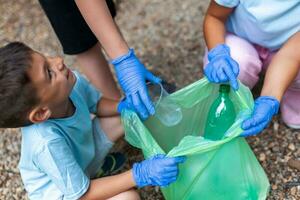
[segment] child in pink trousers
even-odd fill
[[[300,66],[300,22],[299,18],[300,8],[300,1],[291,1],[269,0],[264,1],[254,0],[212,0],[207,11],[204,22],[204,36],[208,50],[204,57],[204,73],[210,82],[219,83],[229,82],[234,91],[238,89],[237,78],[244,84],[251,88],[258,82],[260,73],[265,73],[265,78],[262,90],[260,96],[255,101],[255,105],[252,115],[242,123],[243,136],[255,135],[262,131],[269,123],[274,115],[278,113],[279,107],[281,108],[281,115],[283,120],[288,127],[300,129],[300,74],[299,70]]]

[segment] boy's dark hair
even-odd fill
[[[12,42],[5,46],[0,48],[0,128],[12,128],[25,126],[31,124],[28,118],[29,111],[38,103],[38,99],[34,88],[28,75],[28,70],[31,66],[32,60],[32,53],[34,52],[31,48],[20,42]]]

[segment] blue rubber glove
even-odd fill
[[[259,133],[269,124],[272,119],[272,117],[278,113],[279,107],[279,101],[273,97],[269,96],[261,96],[255,100],[254,110],[251,117],[243,122],[241,127],[245,130],[245,131],[240,135],[245,137],[255,135]]]
[[[117,108],[117,112],[120,113],[121,113],[123,109],[129,109],[134,111],[135,113],[136,111],[132,105],[125,99],[127,98],[122,98],[119,103]]]
[[[229,82],[231,86],[234,90],[238,90],[238,83],[237,79],[239,72],[239,66],[237,62],[231,58],[230,53],[230,48],[225,44],[220,44],[215,47],[209,51],[208,56],[209,63],[205,66],[204,73],[210,82],[217,83],[222,83]]]
[[[139,163],[135,163],[133,166],[133,176],[136,183],[138,187],[149,186],[160,186],[164,187],[175,181],[176,181],[178,173],[178,165],[179,163],[183,163],[185,161],[185,157],[182,156],[178,157],[166,157],[165,155],[159,154],[154,156]]]
[[[141,118],[145,119],[149,117],[149,115],[153,115],[155,112],[154,106],[148,94],[146,83],[146,79],[153,83],[157,83],[161,82],[161,79],[155,76],[145,68],[143,64],[139,61],[134,52],[131,48],[128,53],[111,61],[115,68],[117,78],[124,93],[128,102],[133,105],[135,109]]]

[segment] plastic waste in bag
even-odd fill
[[[179,105],[171,99],[167,97],[169,96],[169,95],[167,91],[163,88],[162,84],[158,83],[160,84],[147,83],[147,87],[149,94],[151,98],[154,103],[156,112],[155,114],[156,116],[164,125],[169,126],[173,126],[177,124],[181,121],[182,117],[181,109]]]
[[[165,125],[156,115],[149,117],[147,121],[142,122],[136,113],[129,110],[122,111],[122,120],[125,130],[125,138],[132,145],[141,149],[146,159],[160,152],[170,157],[185,155],[187,159],[184,163],[179,165],[179,174],[177,180],[167,187],[160,188],[166,200],[262,200],[266,199],[269,189],[269,184],[268,179],[265,173],[245,139],[239,136],[243,131],[240,127],[243,120],[250,116],[253,109],[253,99],[250,90],[241,84],[237,92],[230,92],[229,96],[233,104],[236,114],[234,122],[225,133],[226,136],[221,139],[216,141],[204,138],[203,136],[209,110],[212,103],[219,95],[219,85],[210,83],[204,78],[166,97],[177,104],[180,108],[182,114],[182,118],[176,125],[170,126]]]
[[[204,137],[208,139],[214,140],[218,140],[222,138],[224,134],[230,127],[234,122],[236,116],[234,106],[229,96],[230,90],[230,85],[226,85],[222,84],[219,88],[219,95],[213,102],[208,113],[208,115],[204,132]]]

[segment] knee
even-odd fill
[[[226,37],[226,43],[230,48],[231,52],[231,56],[239,65],[239,69],[240,69],[238,78],[246,85],[251,88],[255,85],[259,78],[259,73],[261,72],[262,68],[262,61],[260,60],[258,52],[252,44],[244,39],[243,39],[229,33]]]
[[[254,68],[257,70],[255,71],[260,71],[262,63],[259,57],[259,55],[257,51],[253,45],[251,43],[244,39],[239,37],[232,34],[227,34],[225,39],[225,43],[230,47],[230,53],[232,58],[236,61],[237,61],[240,67],[240,71],[250,70],[248,69],[250,68]]]
[[[230,48],[230,53],[232,58],[236,61],[237,61],[240,67],[240,71],[244,71],[247,69],[251,68],[255,68],[257,72],[258,71],[260,71],[262,63],[259,57],[259,55],[257,51],[253,45],[251,43],[244,39],[229,33],[225,35],[225,42]],[[205,53],[203,59],[204,67],[208,63],[207,54],[208,56],[208,51],[206,48]]]
[[[140,196],[136,190],[131,190],[127,192],[127,194],[126,199],[131,200],[140,200]]]
[[[243,56],[239,55],[234,55],[233,53],[232,57],[239,65],[239,73],[238,77],[241,82],[247,86],[251,88],[253,88],[259,79],[259,75],[262,69],[262,62],[258,59],[254,57],[248,56],[250,55],[244,54]]]
[[[115,117],[110,117],[100,118],[100,125],[102,129],[106,134],[109,139],[113,142],[117,141],[117,140],[123,136],[124,136],[124,129],[121,120],[120,116],[113,116]]]
[[[118,195],[114,197],[109,199],[110,200],[140,200],[140,197],[137,191],[135,190],[128,190],[130,191],[123,192]]]
[[[239,65],[239,77],[238,77],[241,81],[243,83],[248,86],[252,88],[255,85],[259,78],[259,73],[261,72],[262,68],[262,62],[259,57],[259,55],[257,51],[253,45],[251,43],[244,39],[229,33],[227,33],[225,38],[225,42],[230,48],[230,52],[231,56]],[[208,63],[207,54],[207,49],[204,56],[203,61],[204,64],[203,67]]]

